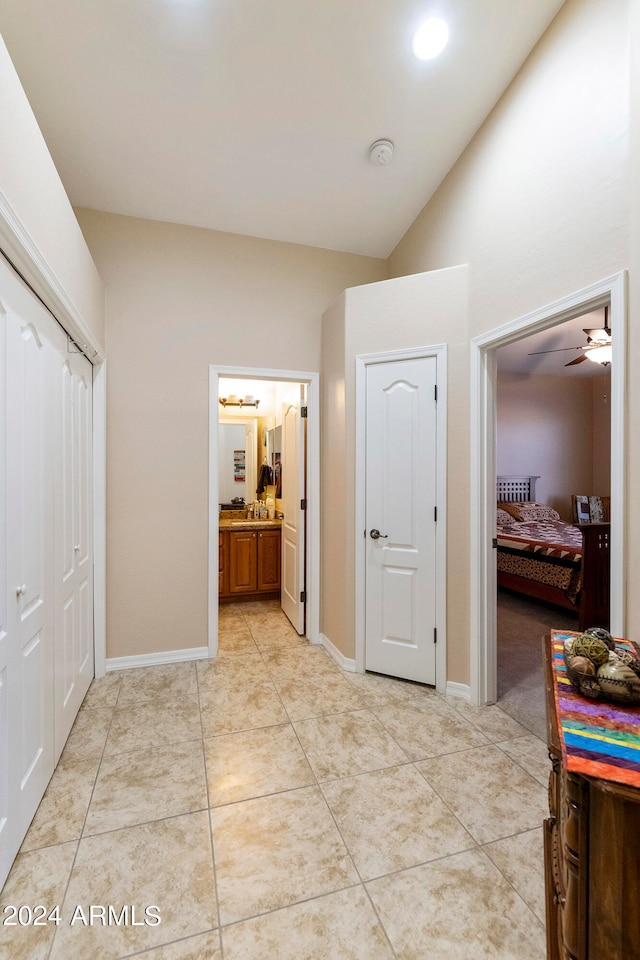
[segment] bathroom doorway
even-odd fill
[[[312,642],[319,643],[319,373],[210,366],[209,575],[209,656],[216,656],[218,636],[218,604],[282,595],[282,608],[300,634]],[[271,575],[277,565],[281,569],[280,585]],[[274,554],[276,536],[282,545]],[[266,570],[267,576],[260,581],[259,570]]]

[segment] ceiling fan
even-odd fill
[[[555,352],[563,352],[569,350],[580,350],[582,354],[564,366],[570,366],[578,364],[587,359],[605,366],[611,362],[611,330],[609,326],[609,309],[607,305],[604,309],[604,324],[602,328],[583,329],[583,331],[587,336],[587,343],[583,345],[574,347],[558,348],[553,350],[538,351],[527,355],[531,356]]]

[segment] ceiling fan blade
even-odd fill
[[[582,350],[583,348],[579,346],[575,347],[559,348],[550,350],[540,351],[529,353],[528,356],[539,355],[546,354],[554,352],[564,352],[568,350]]]
[[[582,362],[587,359],[588,359],[586,353],[583,353],[583,354],[572,361],[568,362],[570,363],[565,364],[565,367],[577,364]]]

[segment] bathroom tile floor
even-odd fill
[[[0,897],[0,905],[59,906],[59,924],[0,926],[0,960],[82,960],[136,956],[142,960],[485,960],[541,960],[545,957],[542,822],[547,810],[545,745],[494,706],[479,709],[425,687],[380,676],[348,674],[322,649],[298,638],[274,602],[224,606],[220,612],[220,652],[217,659],[111,673],[92,684],[60,761]]]

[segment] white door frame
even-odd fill
[[[232,377],[243,379],[307,383],[308,388],[307,453],[307,541],[306,550],[307,572],[307,592],[306,635],[311,643],[320,643],[320,432],[319,427],[320,405],[320,374],[316,372],[210,365],[209,370],[209,547],[208,592],[208,657],[216,657],[218,648],[218,468],[218,441],[217,428],[219,404],[218,381],[220,377]]]
[[[93,487],[94,557],[94,669],[96,677],[103,676],[106,668],[106,354],[68,294],[64,285],[39,249],[27,228],[13,209],[5,194],[0,189],[0,250],[75,343],[82,345],[93,366]]]
[[[627,293],[627,274],[622,271],[471,340],[470,421],[471,446],[470,457],[470,657],[471,701],[478,705],[495,702],[497,695],[496,640],[497,618],[496,604],[497,576],[492,542],[495,535],[496,509],[495,479],[496,475],[496,412],[497,348],[609,304],[612,335],[611,392],[611,591],[610,600],[612,633],[617,636],[625,636],[625,532],[624,521],[626,488],[625,481]]]
[[[366,581],[366,540],[363,535],[366,525],[366,383],[367,366],[376,363],[432,357],[436,358],[436,374],[438,393],[436,416],[437,429],[436,452],[436,497],[438,512],[436,535],[437,566],[441,573],[436,582],[436,625],[438,641],[436,647],[436,688],[440,693],[446,690],[446,609],[447,595],[446,550],[447,514],[446,510],[447,454],[447,382],[447,344],[356,356],[355,443],[355,580],[356,586],[355,609],[355,671],[365,673]]]

